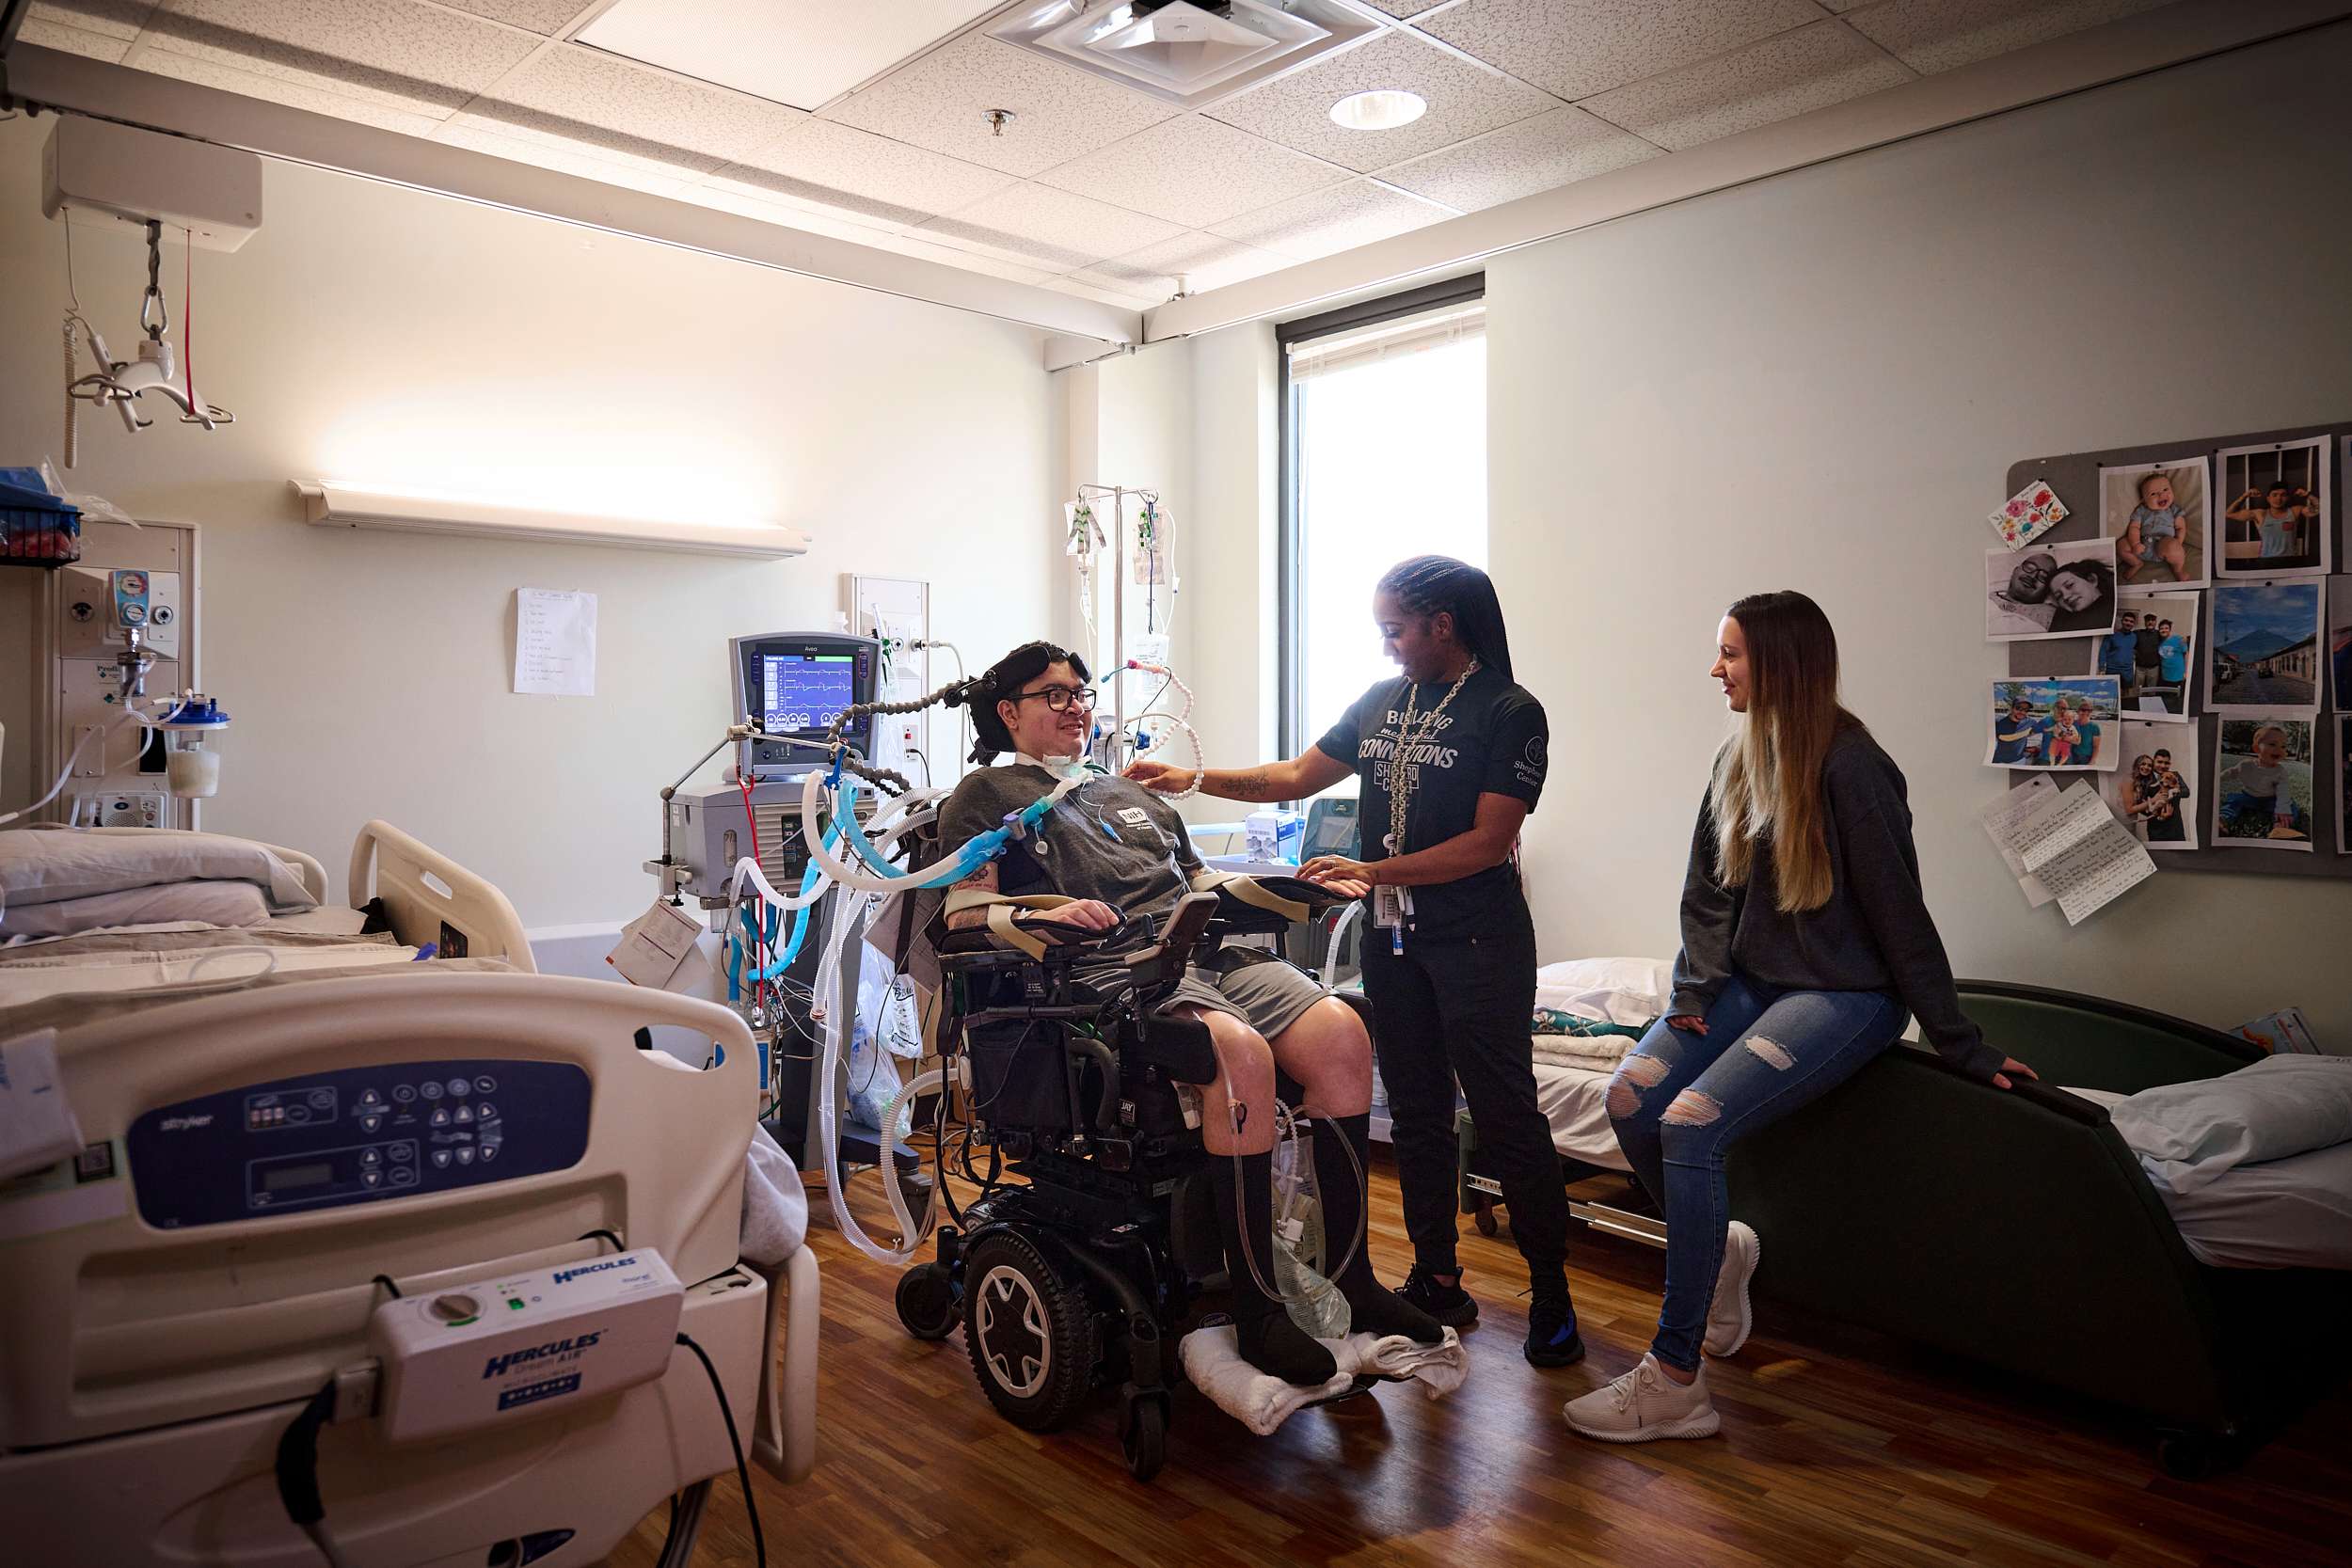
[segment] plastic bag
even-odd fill
[[[1319,1338],[1344,1338],[1351,1325],[1351,1310],[1343,1293],[1320,1270],[1330,1263],[1314,1172],[1311,1133],[1303,1132],[1277,1143],[1272,1179],[1275,1284],[1294,1323],[1305,1333]]]
[[[44,485],[52,495],[79,510],[86,521],[93,519],[125,524],[134,528],[142,526],[134,517],[103,497],[69,492],[57,470],[48,459],[44,457],[40,470]]]

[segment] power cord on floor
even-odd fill
[[[679,1332],[675,1342],[691,1350],[702,1363],[720,1404],[751,1525],[758,1568],[766,1568],[764,1539],[759,1513],[749,1478],[742,1449],[725,1390],[709,1355],[687,1334]]]

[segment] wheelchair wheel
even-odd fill
[[[1061,1276],[1035,1243],[1017,1232],[997,1229],[973,1245],[965,1260],[964,1319],[968,1353],[982,1391],[1002,1416],[1027,1431],[1049,1432],[1066,1421],[1089,1390],[1097,1355],[1095,1322],[1084,1289]]]
[[[946,1338],[961,1318],[961,1303],[950,1271],[937,1262],[927,1262],[910,1269],[900,1276],[895,1294],[895,1305],[902,1325],[915,1338],[931,1342]]]
[[[1133,1477],[1139,1481],[1150,1481],[1164,1465],[1169,1403],[1165,1393],[1129,1395],[1123,1403],[1120,1415],[1120,1433],[1122,1454]]]

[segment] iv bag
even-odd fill
[[[1134,581],[1139,585],[1172,586],[1172,525],[1166,505],[1155,501],[1148,501],[1136,522],[1136,554],[1134,560]]]

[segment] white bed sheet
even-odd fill
[[[2352,1141],[2282,1159],[2235,1166],[2197,1190],[2178,1194],[2151,1181],[2165,1202],[2192,1255],[2211,1267],[2317,1267],[2352,1270]],[[2110,1109],[2126,1096],[2106,1091],[2072,1088],[2065,1091]]]
[[[1537,1062],[1534,1067],[1537,1101],[1550,1126],[1556,1151],[1594,1165],[1620,1171],[1629,1170],[1606,1112],[1605,1095],[1613,1069],[1585,1069]]]

